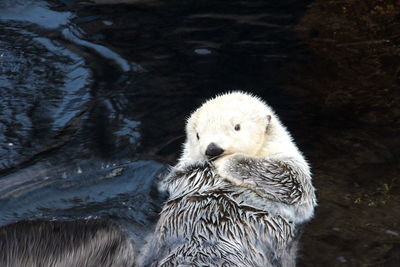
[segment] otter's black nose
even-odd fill
[[[207,147],[205,154],[209,157],[215,157],[221,155],[224,151],[223,149],[218,146],[214,143],[210,143]]]

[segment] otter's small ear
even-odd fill
[[[271,119],[271,115],[267,115],[267,121],[266,130],[267,130],[270,124]]]

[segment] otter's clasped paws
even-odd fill
[[[233,154],[221,157],[214,161],[213,163],[220,177],[228,181],[237,186],[243,186],[247,187],[245,182],[243,178],[236,175],[235,174],[233,170],[234,170],[240,159],[241,159],[246,156],[244,155],[237,153]]]

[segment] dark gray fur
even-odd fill
[[[221,178],[210,163],[199,164],[184,167],[176,166],[163,183],[170,194],[170,198],[165,204],[153,238],[139,263],[139,266],[279,266],[295,266],[295,261],[298,235],[301,225],[308,220],[307,216],[295,219],[280,210],[287,209],[289,214],[303,205],[314,207],[315,203],[314,189],[307,173],[302,173],[301,168],[297,169],[291,166],[291,161],[277,161],[262,159],[239,158],[230,164],[229,173],[236,179],[240,179],[249,186],[235,186]]]
[[[308,172],[308,168],[304,168],[301,163],[294,159],[289,157],[281,157],[278,159],[258,158],[254,158],[238,155],[228,161],[228,173],[235,179],[240,181],[248,188],[261,197],[270,201],[274,204],[280,204],[280,206],[289,207],[294,211],[295,218],[292,219],[302,221],[307,220],[307,215],[301,214],[303,212],[312,212],[316,203],[315,190]]]
[[[65,267],[69,266],[90,267],[114,267],[133,266],[136,257],[133,243],[124,232],[120,230],[118,226],[108,222],[91,220],[89,221],[73,221],[69,222],[49,221],[24,221],[9,225],[0,228],[0,267]]]

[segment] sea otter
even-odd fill
[[[312,218],[316,204],[315,190],[312,184],[309,166],[288,132],[270,106],[259,98],[243,92],[233,92],[218,96],[206,102],[191,115],[186,124],[186,138],[182,155],[178,163],[163,181],[161,186],[169,192],[170,196],[163,209],[154,234],[139,260],[138,266],[294,266],[300,227]]]

